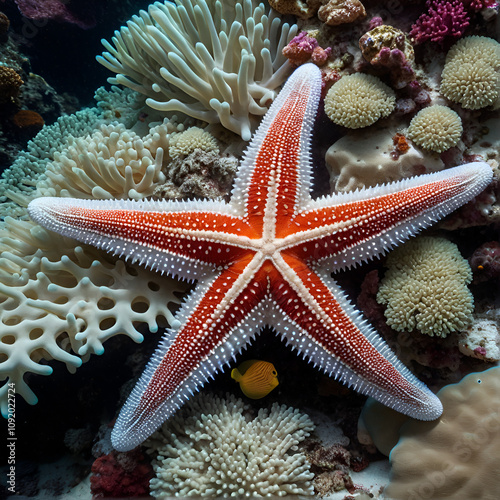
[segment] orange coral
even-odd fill
[[[0,65],[0,102],[8,102],[14,99],[18,95],[20,86],[24,83],[18,73],[13,69],[9,67]]]
[[[12,118],[12,122],[19,130],[21,132],[32,137],[39,131],[40,131],[44,124],[44,120],[40,114],[34,111],[28,110],[19,110]]]

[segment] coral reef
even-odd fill
[[[500,402],[500,368],[496,367],[480,373],[473,373],[467,376],[458,384],[450,385],[439,391],[438,395],[443,404],[443,416],[436,422],[409,421],[401,428],[401,439],[391,453],[390,458],[392,466],[391,480],[384,492],[386,497],[392,500],[411,500],[419,498],[466,500],[477,498],[484,500],[493,500],[497,499],[500,482],[496,469],[499,458]]]
[[[191,400],[157,432],[146,443],[149,453],[156,457],[153,462],[156,478],[151,479],[151,494],[157,498],[168,498],[172,496],[209,496],[213,497],[244,496],[258,496],[309,495],[313,493],[312,474],[305,454],[297,447],[315,427],[308,416],[284,405],[273,404],[270,410],[262,409],[253,417],[247,404],[231,395],[223,399],[210,394],[202,393]]]
[[[377,295],[377,302],[387,305],[385,312],[388,325],[398,331],[411,331],[415,329],[427,335],[446,337],[449,333],[462,330],[469,325],[472,319],[473,297],[466,285],[472,281],[472,273],[468,263],[461,255],[456,245],[444,238],[423,236],[412,240],[390,253],[386,264],[388,268]]]
[[[295,67],[310,61],[319,66],[325,64],[331,52],[331,47],[324,49],[318,45],[318,40],[303,30],[297,36],[292,39],[282,52]]]
[[[500,90],[499,82],[500,60],[500,43],[490,38],[479,36],[470,36],[460,40],[448,52],[441,76],[442,80],[440,90],[445,97],[467,109],[478,109],[493,105],[493,107],[498,106],[498,102]]]
[[[153,476],[153,470],[148,460],[139,449],[124,453],[113,451],[96,459],[92,465],[90,481],[91,492],[94,498],[119,498],[146,497],[149,493],[149,482]]]
[[[498,320],[492,319],[485,317],[476,317],[468,328],[461,334],[458,345],[461,353],[474,358],[480,359],[487,362],[496,362],[500,361],[500,334]]]
[[[463,131],[462,122],[459,115],[451,109],[445,106],[435,105],[420,110],[411,121],[408,130],[408,137],[416,144],[425,149],[441,153],[457,145],[461,137]]]
[[[8,17],[2,12],[0,12],[0,43],[4,43],[8,38],[8,32],[10,25],[10,21]]]
[[[15,0],[16,3],[22,15],[29,19],[41,21],[49,19],[60,22],[65,22],[73,24],[85,29],[91,28],[95,25],[94,8],[94,0],[85,0],[85,2],[69,2],[66,0]]]
[[[444,164],[440,159],[417,148],[407,142],[405,138],[393,130],[385,128],[381,128],[368,134],[359,131],[355,131],[345,135],[333,144],[326,152],[325,159],[330,175],[330,181],[331,189],[337,191],[351,191],[361,188],[398,180],[420,174],[438,171],[444,169]]]
[[[321,0],[269,0],[269,3],[272,8],[281,14],[290,14],[302,19],[308,19],[315,15],[321,5],[322,5]]]
[[[449,38],[453,39],[457,39],[461,37],[469,25],[470,19],[461,0],[427,0],[426,4],[428,12],[421,15],[413,25],[410,32],[410,36],[417,45],[427,41],[442,43]]]
[[[147,104],[156,110],[180,112],[209,123],[219,123],[240,135],[245,140],[249,140],[257,121],[256,117],[264,115],[292,68],[281,52],[283,48],[296,34],[298,26],[285,23],[264,5],[248,0],[208,2],[204,0],[176,0],[176,4],[167,1],[163,4],[156,2],[149,7],[149,14],[143,11],[113,36],[113,45],[106,41],[102,42],[107,50],[97,61],[118,75],[109,82],[124,85],[148,96]]]
[[[364,34],[359,41],[359,46],[364,59],[371,64],[374,68],[387,70],[395,88],[401,88],[407,85],[408,82],[415,80],[416,76],[413,66],[415,57],[413,47],[404,33],[405,32],[388,25],[379,25]]]
[[[14,99],[19,95],[20,87],[24,83],[20,75],[12,68],[6,66],[0,65],[0,104],[3,104],[7,102],[10,102]]]
[[[499,278],[500,276],[500,242],[496,241],[490,241],[479,246],[472,255],[469,260],[471,268],[473,272],[473,282],[478,283]]]
[[[318,11],[318,18],[326,24],[332,26],[351,23],[355,21],[363,19],[366,15],[366,10],[360,0],[328,0],[325,4],[320,7]]]
[[[351,129],[363,128],[371,125],[381,118],[386,117],[393,111],[395,104],[395,95],[393,90],[375,76],[360,73],[344,76],[330,88],[325,98],[325,113],[335,123]]]
[[[169,139],[169,147],[168,152],[171,159],[175,159],[179,157],[185,157],[192,153],[197,149],[202,150],[200,151],[219,153],[219,149],[215,138],[208,132],[198,127],[191,127],[182,132],[172,134]]]

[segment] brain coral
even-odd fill
[[[451,332],[462,330],[472,321],[473,297],[466,285],[472,281],[472,274],[469,264],[461,255],[456,245],[441,237],[427,237],[423,236],[412,240],[390,253],[387,259],[387,271],[381,283],[377,297],[378,303],[387,305],[385,313],[388,324],[397,331],[411,331],[415,329],[428,335],[445,337]]]
[[[379,119],[387,116],[393,111],[395,104],[395,92],[375,76],[358,73],[352,75],[344,76],[330,88],[325,98],[325,112],[334,123],[353,129],[366,127],[374,123]]]
[[[151,480],[151,494],[157,498],[169,498],[173,496],[248,497],[295,495],[313,495],[312,474],[305,454],[299,451],[298,446],[314,428],[313,422],[304,414],[295,409],[274,403],[270,410],[261,408],[257,415],[253,416],[243,401],[232,396],[222,399],[209,394],[202,393],[193,398],[171,418],[145,444],[156,458],[152,463],[157,477]]]
[[[172,134],[169,140],[169,156],[173,159],[182,156],[186,156],[198,149],[207,152],[214,152],[218,154],[219,150],[215,138],[208,132],[198,127],[190,127],[185,131],[180,133]]]
[[[462,122],[459,115],[448,107],[439,105],[435,105],[420,110],[411,121],[408,130],[408,137],[418,145],[426,149],[440,153],[449,149],[457,145],[461,137],[463,131]]]
[[[454,102],[460,103],[466,109],[479,109],[492,105],[497,107],[500,90],[500,44],[491,38],[479,36],[471,36],[459,40],[450,50],[447,55],[444,68],[441,76],[442,80],[440,90],[444,96]]]
[[[241,135],[244,140],[249,140],[257,116],[264,115],[292,68],[281,51],[297,33],[297,25],[289,26],[267,6],[254,0],[176,0],[151,4],[147,12],[142,11],[117,32],[113,38],[113,45],[103,40],[106,51],[97,60],[118,75],[108,81],[124,85],[148,96],[147,104],[156,110],[182,112],[192,117],[211,123],[219,122],[225,127]]]
[[[393,500],[451,499],[456,500],[497,500],[500,489],[500,476],[497,471],[500,460],[500,368],[496,367],[480,373],[473,373],[463,378],[460,383],[447,386],[437,393],[444,407],[443,415],[438,421],[426,422],[411,420],[402,427],[400,441],[391,453],[392,473],[391,481],[384,492],[386,498]]]

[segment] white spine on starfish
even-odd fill
[[[355,266],[361,263],[383,255],[396,246],[404,242],[452,212],[472,199],[486,188],[491,181],[493,173],[491,168],[486,162],[474,162],[448,169],[444,171],[423,175],[391,183],[345,193],[334,194],[310,201],[300,216],[307,217],[319,209],[332,206],[343,206],[360,201],[381,197],[434,182],[457,179],[463,179],[461,183],[467,189],[461,189],[459,193],[455,196],[448,197],[431,209],[406,219],[398,225],[387,230],[381,230],[377,236],[371,236],[364,241],[357,241],[340,253],[316,262],[324,268],[334,272]],[[317,229],[296,233],[284,238],[276,245],[280,251],[304,243],[319,240],[326,235],[337,234],[341,233],[344,229],[367,222],[367,214],[359,213],[358,217],[345,221],[338,221],[332,220],[331,224],[326,224]],[[391,208],[387,207],[384,212],[384,217],[391,213]]]

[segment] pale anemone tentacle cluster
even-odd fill
[[[387,117],[394,109],[396,100],[394,91],[378,78],[369,74],[356,73],[351,75],[344,76],[330,88],[325,98],[325,113],[335,123],[351,129],[363,128],[371,125],[381,118]]]
[[[474,303],[473,297],[467,286],[472,280],[472,274],[469,264],[461,255],[456,245],[442,237],[432,237],[424,236],[412,240],[390,253],[387,260],[388,269],[381,283],[377,296],[378,303],[387,305],[385,315],[389,326],[398,331],[411,331],[415,329],[430,336],[446,337],[449,333],[462,330],[468,326],[472,320],[472,314]]]
[[[7,216],[0,223],[0,306],[2,310],[0,321],[0,380],[6,380],[0,391],[0,405],[3,415],[7,414],[8,383],[15,383],[17,394],[33,405],[38,400],[23,378],[27,372],[50,376],[52,368],[42,362],[53,360],[65,363],[72,372],[93,354],[102,354],[104,342],[114,335],[125,334],[138,343],[143,339],[134,324],[145,323],[152,332],[174,320],[168,304],[178,304],[181,300],[173,292],[185,290],[184,285],[146,270],[142,267],[109,256],[95,249],[47,231],[26,217],[26,207],[33,196],[56,195],[91,199],[126,198],[141,199],[147,197],[165,181],[162,165],[163,151],[168,150],[170,136],[183,130],[185,125],[166,119],[162,123],[152,126],[148,134],[142,138],[119,123],[104,125],[89,136],[69,139],[69,145],[60,152],[50,153],[57,159],[48,164],[45,174],[36,173],[32,190],[27,192],[12,185],[5,192],[16,205],[15,218]],[[3,206],[3,216],[13,211]]]
[[[145,443],[151,453],[156,457],[153,463],[156,476],[150,483],[152,495],[157,498],[169,498],[173,496],[248,497],[295,495],[313,495],[312,474],[306,455],[297,448],[315,427],[307,415],[295,409],[274,403],[270,409],[261,409],[253,419],[247,404],[231,395],[223,399],[208,393],[201,393],[191,400]]]
[[[175,2],[157,2],[131,19],[112,39],[113,44],[103,40],[106,51],[97,58],[100,63],[118,75],[109,82],[126,86],[148,96],[146,103],[152,108],[166,112],[179,112],[210,123],[221,123],[224,127],[237,133],[245,140],[249,140],[256,121],[255,117],[264,115],[292,68],[289,62],[282,54],[282,50],[297,32],[297,26],[287,24],[266,5],[252,0],[175,0]]]
[[[492,38],[477,36],[469,36],[458,41],[450,50],[447,55],[444,68],[441,76],[442,80],[440,90],[443,95],[450,100],[458,103],[464,108],[473,110],[491,106],[495,109],[500,105],[500,44]]]
[[[425,149],[439,153],[441,153],[457,145],[461,137],[463,130],[461,118],[456,112],[446,106],[438,105],[434,105],[420,110],[411,121],[408,130],[408,137],[415,143]]]

